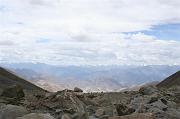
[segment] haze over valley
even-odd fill
[[[147,83],[155,83],[159,82],[177,71],[180,70],[180,66],[176,65],[171,66],[163,65],[138,66],[129,66],[125,65],[123,66],[56,66],[44,64],[36,63],[38,64],[28,63],[21,63],[17,64],[3,64],[3,66],[13,71],[20,76],[47,90],[55,92],[56,91],[64,89],[73,89],[74,87],[78,87],[82,88],[85,92],[94,92],[119,91],[127,89],[133,89],[137,87],[141,86]]]

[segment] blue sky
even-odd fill
[[[144,33],[144,34],[156,37],[158,39],[167,40],[171,40],[180,41],[180,24],[176,23],[178,24],[167,24],[155,25],[151,27],[153,28],[146,30],[139,31],[133,32],[127,32],[124,34],[135,34],[139,32]]]
[[[49,43],[50,41],[50,39],[46,38],[40,38],[35,41],[38,43]]]
[[[175,40],[180,41],[180,24],[162,24],[164,25],[159,25],[155,26],[149,31],[141,31],[144,33],[148,35],[152,35],[156,37],[157,39],[170,40]]]
[[[180,37],[180,0],[152,0],[150,1],[144,0],[77,0],[5,0],[0,0],[0,63],[37,62],[58,65],[153,65],[175,65],[180,64]]]

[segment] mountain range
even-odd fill
[[[48,90],[53,92],[67,88],[69,89],[73,89],[74,87],[78,87],[82,88],[85,92],[98,92],[105,91],[103,92],[112,91],[118,91],[126,89],[132,88],[143,85],[147,83],[156,82],[158,82],[162,80],[179,70],[180,70],[180,66],[172,65],[174,66],[160,65],[138,66],[127,66],[129,65],[123,66],[56,66],[38,63],[37,64],[29,63],[21,63],[19,64],[0,64],[3,66],[11,70],[20,76],[37,85]]]

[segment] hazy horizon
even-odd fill
[[[45,89],[50,90],[54,92],[55,91],[66,89],[72,89],[75,87],[79,87],[82,89],[86,92],[99,92],[103,91],[107,92],[112,91],[119,91],[125,89],[130,89],[134,87],[138,87],[145,84],[158,82],[163,80],[169,76],[180,70],[180,65],[176,65],[171,66],[167,65],[158,65],[138,66],[128,65],[124,66],[120,65],[96,66],[86,66],[88,65],[82,66],[66,66],[50,65],[39,63],[35,64],[31,63],[19,63],[17,64],[3,64],[5,65],[0,64],[0,66],[2,66],[8,69],[13,72],[17,75]]]

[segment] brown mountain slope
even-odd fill
[[[161,82],[156,86],[159,88],[170,88],[176,86],[180,86],[180,71],[179,71],[174,74],[170,76]]]
[[[29,82],[18,76],[12,72],[8,70],[1,67],[0,68],[0,89],[3,89],[9,87],[7,86],[17,85],[15,84],[22,86],[24,89],[29,90],[39,90],[43,91],[41,90],[44,90],[35,85]]]

